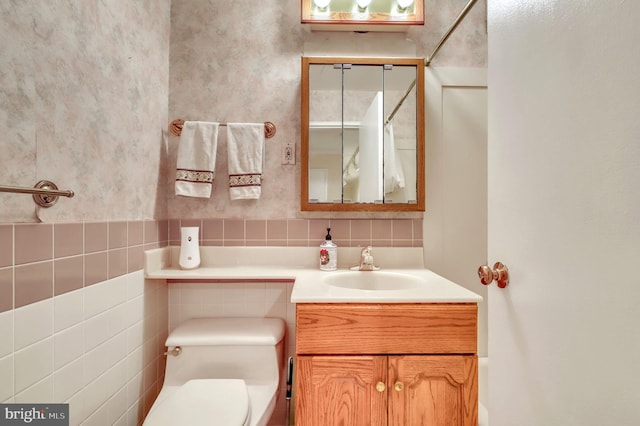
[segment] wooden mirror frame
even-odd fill
[[[335,211],[358,212],[410,212],[425,211],[425,118],[424,85],[424,58],[367,58],[345,57],[302,57],[301,122],[301,211]],[[339,64],[378,65],[382,66],[386,64],[401,65],[416,65],[416,198],[416,203],[309,203],[309,127],[310,123],[309,110],[310,83],[309,78],[309,67],[314,64]],[[408,87],[412,82],[407,82]]]

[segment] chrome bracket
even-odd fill
[[[33,194],[33,199],[36,204],[42,207],[48,208],[56,204],[58,200],[58,195],[48,194]],[[58,190],[58,187],[53,182],[46,180],[41,180],[33,187],[37,189],[52,190]]]

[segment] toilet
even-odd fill
[[[143,426],[188,425],[263,426],[267,424],[274,410],[279,391],[280,378],[284,365],[284,345],[285,325],[283,320],[272,318],[198,318],[188,320],[177,326],[166,340],[167,351],[165,376],[162,388],[144,421]]]

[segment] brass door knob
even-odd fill
[[[478,275],[482,284],[487,285],[491,284],[491,282],[495,280],[499,288],[504,288],[508,286],[509,282],[509,273],[508,269],[505,265],[500,262],[496,262],[492,270],[489,266],[485,265],[480,266],[478,270]]]
[[[404,384],[401,382],[396,382],[394,385],[395,390],[398,391],[402,391],[404,388]]]
[[[385,384],[383,382],[379,381],[376,385],[376,390],[379,392],[384,392],[386,388]]]

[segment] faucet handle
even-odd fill
[[[373,271],[381,269],[374,265],[373,255],[371,254],[372,250],[372,246],[365,246],[361,248],[361,258],[359,264],[348,268],[352,270],[363,271]]]
[[[373,264],[373,257],[371,253],[371,246],[364,247],[361,253],[361,261],[362,265],[372,266]]]
[[[361,250],[361,255],[370,254],[372,250],[372,246],[363,246]]]

